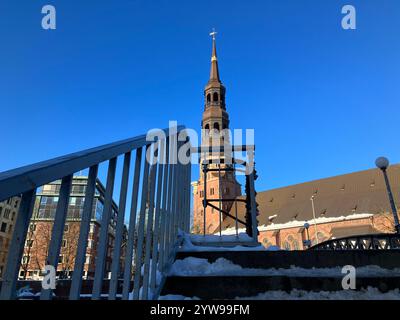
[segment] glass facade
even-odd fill
[[[61,184],[61,181],[55,181],[42,187],[37,195],[37,204],[35,210],[34,218],[39,219],[47,219],[51,220],[55,218],[56,210],[59,199],[59,192]],[[83,206],[84,206],[87,178],[78,177],[80,178],[74,178],[72,183],[67,216],[67,220],[79,220],[82,218]],[[97,180],[95,194],[92,211],[92,219],[100,223],[101,221],[104,208],[104,188],[101,183]],[[113,201],[113,204],[110,227],[113,228],[118,210],[116,205]]]

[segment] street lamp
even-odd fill
[[[308,239],[304,241],[304,245],[308,247],[309,249],[311,246],[311,244],[309,235],[309,231],[308,230],[310,226],[308,222],[307,221],[304,223],[304,227],[306,230],[307,238]]]
[[[312,195],[310,199],[312,204],[312,209],[314,222],[315,232],[316,244],[319,244],[318,235],[316,219],[315,214],[314,199],[315,195],[316,194]]]
[[[397,233],[400,234],[400,228],[399,221],[396,208],[393,197],[390,184],[387,173],[386,169],[387,169],[389,165],[389,161],[386,157],[380,157],[376,159],[375,163],[378,168],[382,171],[384,178],[387,190],[389,200],[394,220],[395,228]]]

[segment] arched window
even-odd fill
[[[299,244],[297,240],[294,240],[292,243],[293,250],[299,250]]]
[[[215,122],[213,125],[213,129],[215,129],[219,131],[220,127],[218,122]]]
[[[205,130],[209,130],[210,128],[209,124],[206,124],[205,126]]]
[[[214,92],[213,96],[213,100],[214,102],[218,102],[219,99],[218,94],[217,92]]]
[[[291,250],[290,244],[286,241],[285,241],[283,246],[285,250]]]
[[[211,95],[212,94],[208,93],[206,99],[208,105],[211,101]]]

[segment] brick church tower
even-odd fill
[[[219,231],[220,217],[219,211],[207,205],[206,212],[204,212],[203,203],[204,196],[206,191],[207,199],[233,199],[241,195],[241,185],[237,182],[234,171],[214,171],[208,172],[205,178],[200,166],[200,176],[199,180],[192,183],[193,189],[193,233],[203,233],[204,219],[204,213],[206,216],[206,233],[211,234]],[[229,135],[224,134],[224,129],[229,129],[229,117],[226,110],[225,97],[226,90],[221,81],[219,75],[215,35],[215,31],[210,34],[212,37],[212,51],[210,77],[208,82],[205,87],[204,92],[205,104],[202,119],[202,146],[222,146],[230,139]],[[231,202],[221,202],[221,208],[225,211],[230,211],[232,204]],[[218,169],[218,164],[210,164],[208,168]],[[206,184],[207,191],[204,188],[204,179],[207,179]],[[219,202],[211,202],[217,207],[219,207]],[[229,219],[222,213],[222,220]],[[221,168],[228,165],[221,164]],[[222,154],[217,157],[224,158]],[[202,157],[201,162],[205,160]],[[213,154],[214,158],[217,156]]]

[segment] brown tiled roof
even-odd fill
[[[257,193],[257,199],[260,214],[258,217],[259,225],[268,225],[272,221],[275,223],[285,223],[294,220],[303,221],[312,219],[312,210],[310,198],[315,193],[314,202],[315,206],[316,218],[323,217],[336,217],[349,215],[357,213],[370,213],[374,214],[390,211],[389,203],[382,173],[377,169],[372,169],[361,171],[308,182],[270,190]],[[397,207],[400,208],[400,164],[389,167],[388,173],[393,193]],[[224,228],[233,227],[236,223],[231,219],[227,217],[224,221]],[[244,211],[244,207],[241,203],[238,207],[238,216],[243,219]],[[230,213],[235,215],[234,206]],[[276,215],[276,218],[268,218]]]
[[[370,225],[354,225],[356,226],[337,227],[333,227],[331,231],[332,237],[337,238],[341,238],[353,235],[359,235],[376,234],[381,232],[377,230]]]

